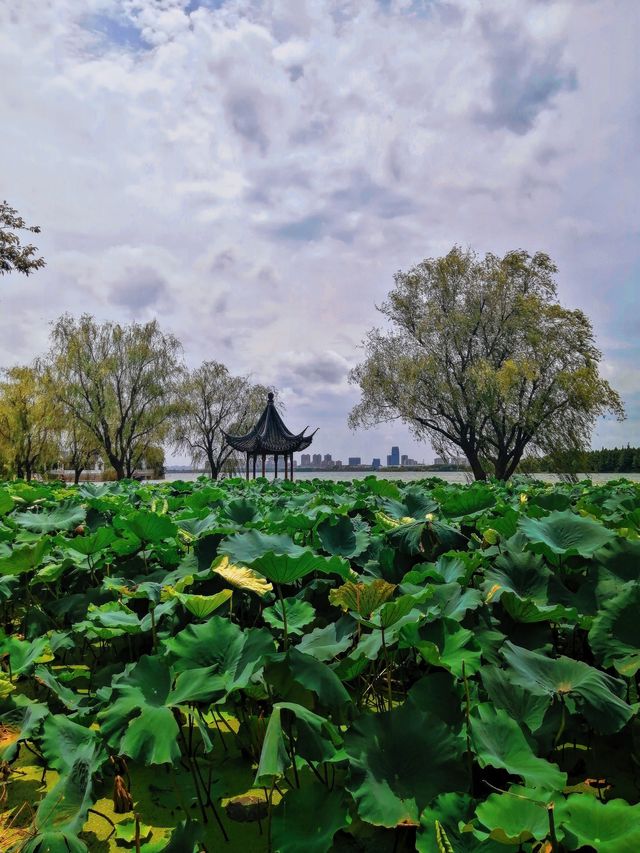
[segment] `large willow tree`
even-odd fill
[[[406,272],[397,272],[394,287],[379,310],[391,321],[388,330],[371,329],[364,342],[366,359],[352,371],[350,380],[360,386],[362,398],[349,417],[351,427],[367,427],[396,418],[406,422],[419,439],[428,439],[437,451],[445,453],[460,449],[466,456],[477,480],[490,474],[505,480],[514,473],[525,452],[577,451],[588,446],[596,418],[609,412],[622,419],[624,412],[619,395],[599,373],[601,354],[596,346],[591,322],[582,311],[567,309],[559,304],[554,276],[558,270],[546,254],[511,251],[501,258],[489,253],[483,259],[473,252],[455,247],[444,257],[426,260]]]
[[[98,323],[92,316],[86,314],[77,319],[65,314],[52,327],[49,375],[50,389],[68,415],[96,439],[96,445],[114,468],[117,478],[130,477],[147,452],[164,441],[180,408],[177,391],[182,370],[180,342],[173,335],[162,332],[156,321],[123,325],[111,322]]]

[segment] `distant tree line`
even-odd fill
[[[640,448],[632,447],[628,445],[626,447],[602,448],[598,450],[590,450],[572,454],[566,454],[559,458],[554,455],[548,455],[537,458],[528,458],[524,460],[521,469],[532,473],[546,471],[596,473],[629,473],[640,472]]]
[[[85,469],[92,468],[100,460],[107,474],[119,480],[133,475],[142,465],[159,472],[164,463],[164,448],[170,446],[189,455],[195,465],[204,465],[215,480],[223,470],[234,466],[233,451],[226,446],[223,431],[243,433],[252,426],[264,406],[269,388],[252,383],[247,376],[233,376],[223,364],[211,360],[190,371],[184,364],[180,340],[162,331],[157,322],[122,324],[111,322],[99,323],[89,314],[76,318],[64,314],[52,326],[49,351],[29,365],[18,365],[3,369],[0,381],[0,476],[30,479],[35,475],[47,476],[63,468],[73,471],[76,483]]]

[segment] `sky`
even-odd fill
[[[598,422],[593,445],[640,444],[640,239],[640,57],[640,4],[635,0],[144,0],[41,0],[37,5],[0,0],[0,195],[43,231],[36,240],[48,266],[28,278],[14,274],[0,279],[0,365],[26,362],[46,350],[50,323],[65,311],[125,322],[155,319],[181,339],[188,366],[212,359],[279,389],[288,428],[320,427],[311,450],[346,460],[346,456],[385,457],[393,444],[418,460],[433,461],[433,451],[397,422],[352,434],[346,416],[359,397],[347,374],[363,357],[361,343],[367,329],[385,323],[377,308],[393,285],[393,274],[460,245],[501,254],[514,248],[548,252],[558,266],[559,301],[590,315],[603,356],[602,373],[624,397],[628,418]]]

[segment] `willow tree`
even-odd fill
[[[96,438],[98,446],[114,469],[118,479],[132,475],[138,462],[150,448],[162,443],[168,434],[179,407],[177,393],[181,370],[181,345],[173,335],[163,333],[155,321],[144,324],[121,325],[111,322],[98,323],[91,315],[84,315],[77,319],[64,314],[53,326],[49,358],[51,393],[55,394],[70,418],[77,420]]]
[[[350,413],[351,427],[366,427],[397,418],[407,424],[419,439],[428,439],[439,453],[463,451],[477,480],[492,474],[503,480],[511,476],[525,452],[576,451],[588,446],[596,418],[609,412],[619,418],[625,417],[620,396],[599,373],[601,354],[596,346],[591,322],[582,311],[565,308],[558,301],[554,275],[558,270],[546,254],[511,251],[501,258],[489,253],[481,259],[475,252],[454,247],[445,257],[425,260],[408,271],[395,274],[395,286],[379,310],[391,321],[387,329],[372,328],[364,342],[365,360],[352,371],[350,380],[361,387],[361,400]]]
[[[39,363],[27,366],[17,366],[4,370],[0,384],[0,451],[10,472],[29,481],[35,472],[44,472],[57,461],[59,450],[59,432],[62,414],[56,400],[52,400],[47,392],[43,370]]]
[[[233,376],[223,364],[213,361],[207,361],[186,375],[180,390],[182,409],[173,432],[173,442],[177,450],[188,453],[194,464],[208,463],[212,479],[217,479],[221,471],[225,469],[233,458],[234,450],[226,444],[224,433],[243,433],[250,429],[262,412],[269,389],[261,385],[253,384],[247,376]]]

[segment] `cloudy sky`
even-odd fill
[[[628,420],[600,423],[593,444],[640,443],[639,196],[640,176],[640,7],[637,0],[129,0],[41,0],[36,4],[0,0],[0,194],[43,231],[37,240],[48,266],[29,278],[9,276],[0,280],[0,365],[28,360],[46,348],[49,322],[65,311],[127,321],[155,318],[181,338],[189,365],[211,358],[280,388],[290,428],[321,426],[313,449],[338,455],[384,456],[392,443],[419,459],[433,459],[429,446],[416,444],[399,423],[352,435],[345,421],[358,392],[346,382],[365,330],[382,321],[375,308],[391,287],[393,273],[459,244],[499,253],[518,247],[549,252],[559,266],[560,301],[589,312],[605,357],[603,371],[626,400]]]

